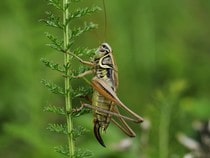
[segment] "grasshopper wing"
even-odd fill
[[[113,89],[103,80],[96,77],[95,76],[92,80],[92,87],[96,90],[102,95],[106,98],[114,103],[125,110],[126,111],[132,116],[136,119],[135,120],[134,122],[139,123],[143,122],[143,118],[141,117],[137,114],[131,110],[125,105],[123,104],[117,96]],[[115,112],[119,112],[118,110]]]

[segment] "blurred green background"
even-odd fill
[[[174,1],[162,0],[106,0],[107,26],[106,41],[112,46],[114,55],[118,64],[120,85],[118,94],[122,101],[147,120],[140,127],[131,123],[131,127],[136,131],[138,137],[130,140],[126,149],[122,147],[122,140],[128,138],[119,129],[112,125],[103,136],[107,145],[106,149],[100,146],[94,137],[92,131],[92,114],[87,115],[75,120],[75,124],[80,124],[88,128],[90,132],[77,142],[77,146],[93,151],[94,157],[113,158],[137,157],[142,158],[151,158],[155,157],[164,158],[181,158],[187,151],[177,140],[176,136],[180,131],[194,137],[195,134],[192,129],[192,122],[196,120],[208,120],[210,116],[210,31],[210,0],[178,0]],[[62,82],[62,77],[43,66],[39,59],[43,56],[56,61],[62,60],[62,56],[44,45],[49,42],[44,35],[45,31],[57,32],[37,21],[45,16],[44,12],[50,9],[44,0],[20,0],[1,1],[0,10],[0,158],[32,158],[63,157],[55,152],[52,147],[66,142],[65,137],[48,132],[45,128],[49,122],[64,121],[65,119],[56,115],[43,112],[43,106],[49,104],[62,104],[63,100],[61,96],[50,94],[40,83],[41,78]],[[92,21],[99,24],[99,29],[85,35],[77,42],[78,46],[97,47],[104,39],[104,11],[87,18]],[[102,7],[102,1],[96,0],[82,2],[83,6],[96,4]]]

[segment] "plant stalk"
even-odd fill
[[[172,104],[171,103],[167,104],[168,103],[164,104],[161,108],[160,118],[159,133],[159,158],[167,158],[169,155],[169,129],[170,125],[171,117]]]
[[[69,38],[70,40],[69,33],[69,24],[67,24],[67,20],[69,17],[69,8],[65,6],[69,5],[69,0],[63,0],[63,23],[64,27],[63,31],[64,45],[64,51],[65,49],[66,53],[64,53],[64,64],[66,68],[65,86],[65,99],[66,117],[67,121],[68,139],[68,144],[69,156],[70,158],[74,158],[75,156],[75,147],[73,137],[73,132],[72,134],[73,128],[73,124],[71,116],[72,106],[71,102],[70,87],[71,89],[70,80],[70,55],[66,52],[69,50],[67,50],[69,43]]]

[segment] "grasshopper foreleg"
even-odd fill
[[[95,64],[89,61],[85,61],[73,53],[69,52],[67,53],[69,54],[77,59],[82,63],[89,66],[94,67],[95,65]]]
[[[76,55],[70,52],[67,53],[69,54],[77,59],[83,64],[91,67],[95,67],[95,64],[93,62],[87,61],[86,61],[82,59]],[[73,78],[82,78],[86,76],[87,75],[95,73],[94,72],[94,70],[88,70],[76,76],[73,76]]]
[[[94,71],[92,70],[88,70],[76,76],[73,76],[73,78],[82,78],[86,76],[94,73]]]

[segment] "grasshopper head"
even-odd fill
[[[99,47],[96,52],[96,58],[100,58],[107,54],[112,53],[112,49],[108,43],[102,43]]]

